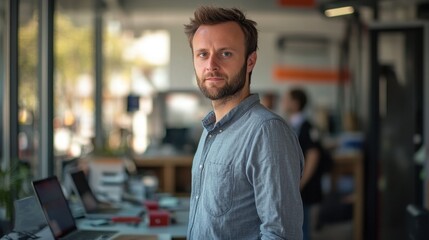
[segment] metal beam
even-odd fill
[[[5,96],[5,82],[8,77],[8,62],[7,56],[9,56],[8,51],[9,47],[5,44],[9,43],[6,39],[8,36],[9,29],[8,24],[8,11],[6,11],[8,2],[4,1],[0,3],[0,11],[3,11],[5,15],[4,22],[0,21],[2,31],[0,31],[0,166],[5,165],[4,156],[4,150],[5,146],[4,144],[8,141],[5,141],[4,128],[4,119],[6,115],[4,111],[5,107],[4,105],[5,101],[4,94]]]
[[[374,31],[370,31],[369,37],[370,55],[370,90],[368,107],[369,111],[369,126],[368,131],[366,134],[366,149],[365,174],[365,207],[364,216],[365,214],[364,238],[369,240],[376,239],[378,218],[377,207],[378,198],[377,193],[378,170],[377,163],[379,160],[378,154],[379,150],[379,76],[378,45],[378,32]]]
[[[39,126],[39,169],[38,173],[40,178],[48,177],[54,174],[55,164],[54,159],[53,136],[53,101],[53,89],[54,83],[53,79],[54,59],[54,41],[53,37],[54,23],[54,10],[55,4],[54,0],[39,0],[39,71],[38,82],[39,90],[38,94],[40,115]]]
[[[94,40],[95,58],[95,92],[94,96],[95,106],[95,149],[102,149],[104,145],[104,135],[102,117],[102,101],[103,79],[103,74],[102,70],[103,64],[103,18],[102,14],[103,12],[103,0],[96,0],[95,9],[95,15],[94,28],[95,36]]]
[[[428,45],[429,37],[429,24],[425,23],[424,27],[424,31],[423,44],[424,42],[423,51],[423,109],[424,118],[423,123],[423,144],[425,144],[425,150],[426,162],[425,166],[426,168],[426,172],[429,172],[429,95],[429,43]],[[426,178],[424,190],[424,195],[425,207],[429,210],[429,179],[427,176]]]
[[[6,47],[10,51],[5,55],[9,57],[6,66],[7,70],[3,88],[4,86],[3,99],[4,99],[3,112],[4,116],[3,121],[4,140],[3,151],[4,156],[3,167],[8,168],[13,163],[18,161],[18,82],[19,78],[18,73],[18,36],[19,18],[18,19],[19,12],[19,0],[10,0],[8,3],[8,31],[6,31],[8,35]]]

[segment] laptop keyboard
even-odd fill
[[[60,238],[63,240],[90,240],[107,239],[111,236],[112,236],[117,232],[113,231],[100,231],[84,230],[80,230],[71,234],[64,238]]]

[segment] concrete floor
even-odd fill
[[[336,223],[328,223],[323,225],[320,229],[316,229],[316,225],[318,216],[320,210],[320,206],[314,206],[311,211],[311,217],[312,229],[311,240],[348,240],[353,239],[353,221],[344,221]]]
[[[313,231],[311,240],[348,240],[353,239],[353,233],[352,222],[341,222],[343,223],[338,223],[327,225],[324,226],[321,230],[317,231]]]

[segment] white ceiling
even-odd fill
[[[121,22],[122,27],[130,30],[139,31],[146,28],[157,27],[182,27],[189,19],[192,15],[195,8],[200,5],[210,5],[226,7],[237,7],[246,11],[247,15],[258,22],[259,29],[265,31],[271,31],[310,32],[320,35],[328,35],[333,38],[341,37],[342,33],[342,25],[344,25],[344,19],[339,18],[335,19],[328,19],[323,16],[317,7],[304,9],[302,8],[283,7],[278,4],[278,0],[102,0],[103,4],[104,13],[107,18],[116,20]],[[86,24],[93,21],[95,5],[96,0],[58,0],[56,2],[58,11],[65,13],[71,17],[76,23],[82,22]],[[31,11],[37,11],[37,1],[31,0],[21,0],[21,14],[20,19],[23,22],[32,18]],[[382,4],[415,4],[418,2],[428,2],[429,0],[378,0]],[[372,0],[341,0],[344,1],[352,1],[356,3],[363,4]],[[316,0],[317,5],[331,0]]]
[[[192,16],[195,8],[201,5],[210,5],[226,7],[237,7],[245,11],[249,17],[258,22],[258,29],[264,31],[273,31],[277,32],[285,30],[291,32],[314,32],[315,35],[328,35],[334,38],[340,38],[342,34],[342,26],[344,21],[340,19],[328,19],[323,16],[317,8],[293,8],[283,7],[278,4],[278,0],[104,0],[104,13],[107,18],[121,22],[122,28],[133,30],[137,32],[149,28],[158,28],[163,27],[168,28],[183,27],[183,24],[187,23]],[[74,18],[76,22],[82,21],[85,22],[92,21],[94,10],[94,1],[80,0],[57,0],[59,10]]]

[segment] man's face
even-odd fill
[[[193,51],[193,61],[198,85],[203,94],[211,100],[217,100],[226,98],[234,95],[239,92],[244,88],[248,89],[248,74],[253,68],[257,53],[253,53],[248,59],[245,59],[245,47],[244,34],[238,24],[234,22],[227,22],[222,24],[210,25],[203,25],[199,27],[194,36],[192,41]]]
[[[283,108],[285,113],[289,115],[299,112],[299,108],[298,103],[295,99],[293,99],[291,95],[289,93],[285,95],[283,99]]]

